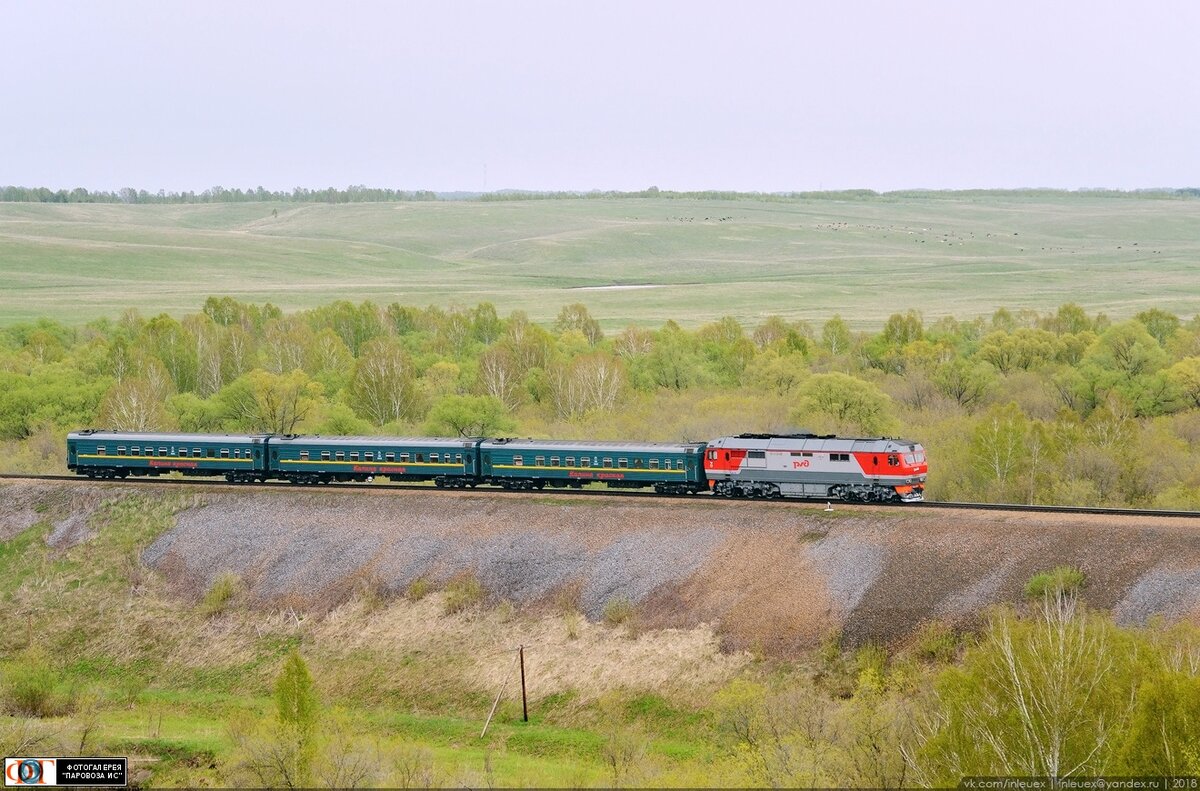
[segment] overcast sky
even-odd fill
[[[0,0],[0,185],[201,190],[214,185],[279,189],[361,184],[409,189],[720,189],[751,190],[1200,186],[1200,2],[851,1],[793,2],[379,2],[61,2]]]

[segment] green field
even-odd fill
[[[757,200],[605,199],[355,204],[64,205],[0,203],[0,323],[47,316],[77,323],[135,306],[146,313],[196,311],[208,295],[227,295],[299,309],[341,299],[445,305],[493,301],[501,312],[523,309],[536,321],[550,321],[564,303],[583,302],[611,328],[633,323],[656,326],[669,318],[693,326],[726,314],[752,324],[769,313],[821,321],[838,312],[859,327],[876,326],[891,313],[916,308],[927,317],[988,315],[999,306],[1048,310],[1070,301],[1123,318],[1152,305],[1187,317],[1200,312],[1200,200],[1141,196],[1098,196],[1034,192],[834,199]],[[651,287],[595,290],[613,286]]]

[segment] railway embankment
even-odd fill
[[[434,589],[468,576],[478,580],[487,599],[533,613],[570,604],[594,621],[617,599],[632,605],[642,630],[710,626],[726,647],[786,656],[811,648],[836,629],[850,646],[868,641],[901,642],[927,620],[969,625],[994,604],[1020,601],[1030,576],[1062,564],[1077,566],[1086,574],[1085,597],[1091,607],[1111,610],[1121,623],[1143,623],[1158,615],[1170,620],[1200,616],[1200,519],[932,510],[791,503],[595,496],[424,491],[341,491],[329,489],[190,487],[184,492],[150,484],[89,484],[80,482],[0,485],[0,540],[9,539],[40,520],[52,520],[45,541],[63,553],[91,541],[95,512],[127,497],[172,497],[178,499],[172,526],[140,547],[141,562],[158,573],[176,597],[199,599],[220,575],[236,574],[254,606],[329,612],[364,586],[400,596],[419,580]]]

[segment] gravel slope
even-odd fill
[[[1190,619],[1200,614],[1200,520],[924,511],[835,507],[833,514],[809,504],[725,502],[701,497],[679,500],[428,492],[339,492],[335,489],[234,490],[226,487],[189,494],[194,505],[178,512],[175,527],[144,550],[143,561],[166,575],[183,595],[198,596],[222,571],[240,574],[257,601],[326,610],[338,604],[364,576],[397,593],[421,576],[438,583],[468,572],[476,574],[492,598],[535,609],[570,596],[589,618],[599,618],[607,601],[620,596],[637,603],[641,622],[648,628],[687,628],[703,623],[714,626],[726,646],[786,654],[814,645],[832,629],[841,629],[849,643],[903,640],[919,623],[934,618],[968,623],[990,604],[1020,600],[1024,584],[1033,574],[1060,564],[1078,565],[1087,575],[1086,597],[1092,606],[1111,610],[1124,623],[1141,623],[1153,615]],[[86,538],[86,518],[103,499],[147,492],[147,486],[0,485],[0,537],[11,536],[43,517],[57,524],[50,541],[64,545]],[[35,510],[48,497],[56,503],[53,515]]]

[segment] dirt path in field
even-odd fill
[[[813,646],[832,630],[841,630],[848,644],[901,641],[928,619],[970,624],[991,604],[1019,601],[1031,575],[1065,563],[1081,568],[1086,576],[1085,596],[1091,606],[1112,611],[1123,623],[1144,623],[1149,617],[1194,618],[1200,615],[1200,519],[1023,514],[838,507],[831,514],[812,504],[727,502],[705,498],[671,499],[390,491],[188,489],[189,505],[178,512],[174,527],[143,550],[142,561],[164,574],[182,596],[197,596],[223,571],[240,575],[256,601],[325,610],[343,601],[363,580],[397,594],[422,577],[437,585],[467,573],[476,575],[492,599],[533,611],[573,604],[591,620],[600,619],[608,602],[621,597],[633,603],[643,628],[683,628],[711,624],[726,646],[786,656]],[[168,489],[146,485],[12,484],[0,486],[0,539],[45,518],[57,525],[47,540],[65,545],[85,540],[87,516],[102,500]]]

